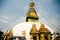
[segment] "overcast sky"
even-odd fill
[[[0,29],[1,31],[5,31],[14,27],[17,24],[22,22],[25,22],[26,19],[26,14],[28,12],[29,9],[29,4],[31,2],[31,0],[0,0]],[[45,23],[44,24],[46,24],[54,29],[60,29],[60,0],[33,0],[33,2],[35,3],[35,9],[39,17],[39,22]],[[43,17],[43,16],[45,16]],[[46,17],[44,18],[44,17]],[[48,19],[46,20],[46,19]],[[47,21],[48,20],[48,21]]]

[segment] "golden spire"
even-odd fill
[[[31,29],[30,33],[34,33],[38,32],[36,28],[36,24],[33,24]]]
[[[26,21],[27,20],[30,18],[36,20],[34,19],[38,20],[38,17],[36,12],[34,8],[34,3],[32,1],[30,4],[30,8],[26,15],[27,17]]]
[[[34,8],[34,3],[32,1],[30,4],[30,8],[27,14],[28,17],[33,17],[36,18],[34,17],[38,18],[37,14]]]
[[[39,31],[40,32],[50,32],[47,28],[46,29],[44,24],[41,24]]]

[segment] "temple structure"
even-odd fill
[[[53,37],[55,37],[51,35],[54,33],[54,30],[51,30],[53,29],[48,26],[44,24],[39,22],[39,18],[36,11],[35,12],[34,5],[36,5],[32,2],[31,1],[29,11],[27,12],[26,17],[26,22],[20,23],[14,26],[12,30],[9,30],[3,34],[5,35],[4,40],[11,40],[9,39],[14,40],[54,40]]]

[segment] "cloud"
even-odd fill
[[[7,16],[2,16],[2,19],[10,20],[9,19]]]
[[[9,19],[10,18],[6,15],[0,15],[0,19],[2,19],[8,21]]]
[[[9,18],[6,16],[0,16],[0,21],[5,23],[9,23],[9,20],[8,22]]]
[[[10,22],[3,19],[0,19],[0,21],[5,23],[9,23]]]

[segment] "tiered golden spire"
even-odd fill
[[[41,24],[39,31],[37,29],[35,24],[33,24],[30,32],[32,33],[43,32],[50,32],[47,28],[46,29],[44,24]]]
[[[36,25],[34,23],[30,32],[30,39],[33,40],[31,39],[36,40],[48,40],[46,39],[51,40],[51,32],[46,28],[45,27],[44,23],[43,25],[42,23],[39,30],[36,29]]]
[[[38,22],[38,17],[36,12],[34,8],[34,3],[32,1],[30,4],[30,8],[26,15],[27,16],[26,21],[30,20],[29,19],[33,20],[37,20]]]
[[[49,31],[46,27],[45,29],[45,25],[43,24],[41,24],[39,31],[40,32],[49,32]]]
[[[33,23],[31,31],[30,32],[30,33],[34,33],[38,32],[36,28],[36,25],[34,24]]]
[[[27,14],[27,17],[33,17],[36,18],[34,17],[38,18],[37,14],[34,8],[34,3],[32,1],[30,4],[30,8]]]

